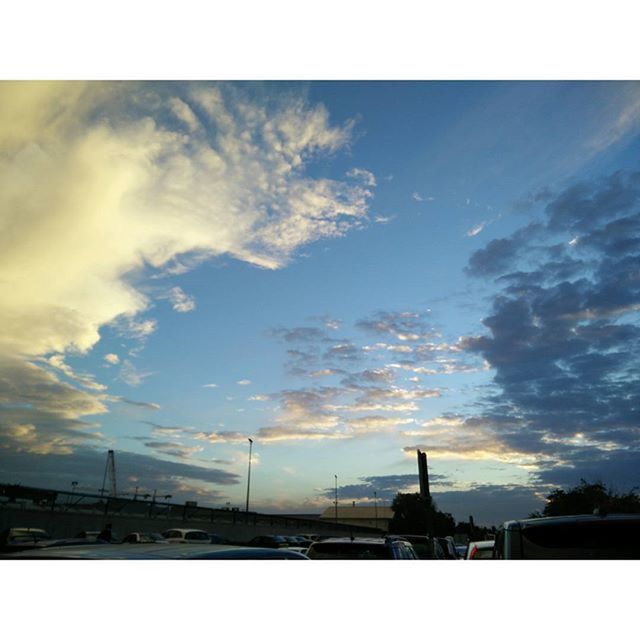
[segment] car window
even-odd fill
[[[640,537],[640,520],[620,521],[602,519],[601,521],[572,522],[550,525],[529,526],[522,529],[522,553],[524,558],[568,558],[583,559],[598,558],[621,559],[640,559],[640,549],[637,542]]]
[[[198,531],[194,531],[185,533],[185,539],[190,540],[196,540],[209,541],[209,537],[207,533]]]

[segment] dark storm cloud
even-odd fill
[[[544,483],[568,486],[577,485],[581,479],[591,482],[603,482],[615,490],[623,491],[635,487],[640,487],[640,457],[638,451],[619,451],[608,453],[604,451],[595,457],[592,452],[576,451],[570,460],[570,464],[545,468],[538,473],[539,480]],[[640,434],[636,433],[636,440]]]
[[[499,274],[512,266],[531,242],[542,232],[542,226],[537,223],[532,223],[526,227],[517,231],[508,238],[491,240],[486,247],[475,252],[471,257],[465,270],[468,275],[481,277]]]
[[[493,429],[495,437],[515,450],[555,457],[566,466],[542,468],[539,477],[548,480],[579,478],[582,470],[592,472],[599,469],[631,482],[631,474],[616,469],[613,459],[621,461],[623,469],[640,466],[640,324],[640,173],[617,173],[595,183],[571,186],[546,205],[546,225],[538,229],[535,246],[526,240],[525,228],[503,241],[494,241],[471,257],[468,272],[486,275],[503,274],[495,281],[504,288],[494,298],[491,312],[483,321],[489,333],[464,339],[462,346],[466,351],[480,355],[496,370],[494,380],[499,392],[484,400],[494,408],[486,410],[486,416],[511,418],[516,427],[504,429],[497,422]],[[565,232],[565,241],[558,244],[558,236]],[[534,268],[528,272],[521,267],[527,263]]]
[[[7,450],[0,451],[0,481],[64,490],[70,488],[72,481],[79,482],[78,491],[95,492],[102,486],[106,457],[106,450],[98,450],[79,446],[72,455],[37,455]],[[171,492],[176,497],[180,486],[189,482],[200,482],[216,485],[234,485],[242,481],[238,475],[227,471],[183,463],[163,460],[150,456],[116,450],[115,455],[117,481],[121,488],[132,483],[148,488]]]
[[[637,205],[640,197],[640,172],[631,173],[620,171],[600,180],[589,183],[584,182],[570,187],[547,205],[546,212],[548,216],[548,228],[554,230],[566,230],[583,231],[597,228],[603,222],[626,212]]]
[[[548,492],[520,485],[479,485],[467,490],[442,491],[434,493],[433,497],[439,509],[447,513],[451,513],[457,521],[467,521],[469,516],[473,516],[476,524],[486,526],[497,526],[506,521],[513,519],[526,518],[530,513],[540,510],[544,507],[544,497]]]

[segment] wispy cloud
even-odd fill
[[[487,221],[483,221],[467,230],[466,235],[469,237],[474,237],[480,234],[484,229],[487,224]]]
[[[366,186],[373,187],[377,186],[376,179],[375,175],[371,172],[365,169],[358,168],[354,168],[345,174],[349,177],[358,179],[363,182]]]
[[[187,295],[180,287],[176,286],[169,291],[168,296],[174,310],[181,313],[193,311],[196,307],[195,299],[191,296]]]

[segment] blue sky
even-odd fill
[[[257,510],[311,513],[331,505],[334,473],[338,475],[341,501],[365,504],[377,497],[390,502],[397,491],[417,491],[415,447],[427,449],[437,505],[459,518],[491,523],[528,514],[551,489],[587,477],[625,488],[635,487],[638,458],[637,371],[632,358],[639,346],[638,250],[640,94],[639,83],[290,82],[286,83],[1,83],[0,88],[0,220],[4,226],[0,272],[1,373],[0,380],[0,480],[67,488],[77,479],[86,491],[99,488],[107,449],[115,448],[119,487],[130,492],[137,486],[212,505],[245,503],[248,437],[253,438],[252,505]]]

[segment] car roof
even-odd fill
[[[181,528],[170,528],[165,530],[165,532],[170,531],[177,531],[183,533],[196,532],[209,534],[207,531],[199,529]]]
[[[478,548],[489,548],[494,547],[496,541],[492,540],[484,540],[482,541],[475,541],[469,542],[468,547],[475,546]]]
[[[603,516],[590,514],[582,515],[556,516],[507,521],[501,526],[505,529],[512,529],[543,526],[551,526],[572,523],[600,522],[613,521],[640,521],[640,514],[608,514]]]
[[[177,545],[135,544],[107,544],[96,546],[64,547],[39,549],[9,554],[4,557],[14,559],[56,559],[71,560],[75,559],[96,560],[135,560],[142,559],[149,560],[190,559],[197,560],[220,559],[300,559],[309,560],[306,556],[300,553],[286,549],[255,548],[226,545]]]
[[[321,541],[314,542],[314,544],[325,544],[336,543],[343,544],[347,543],[360,544],[379,544],[384,545],[388,541],[384,538],[357,538],[344,537],[340,538],[331,538],[325,539]]]

